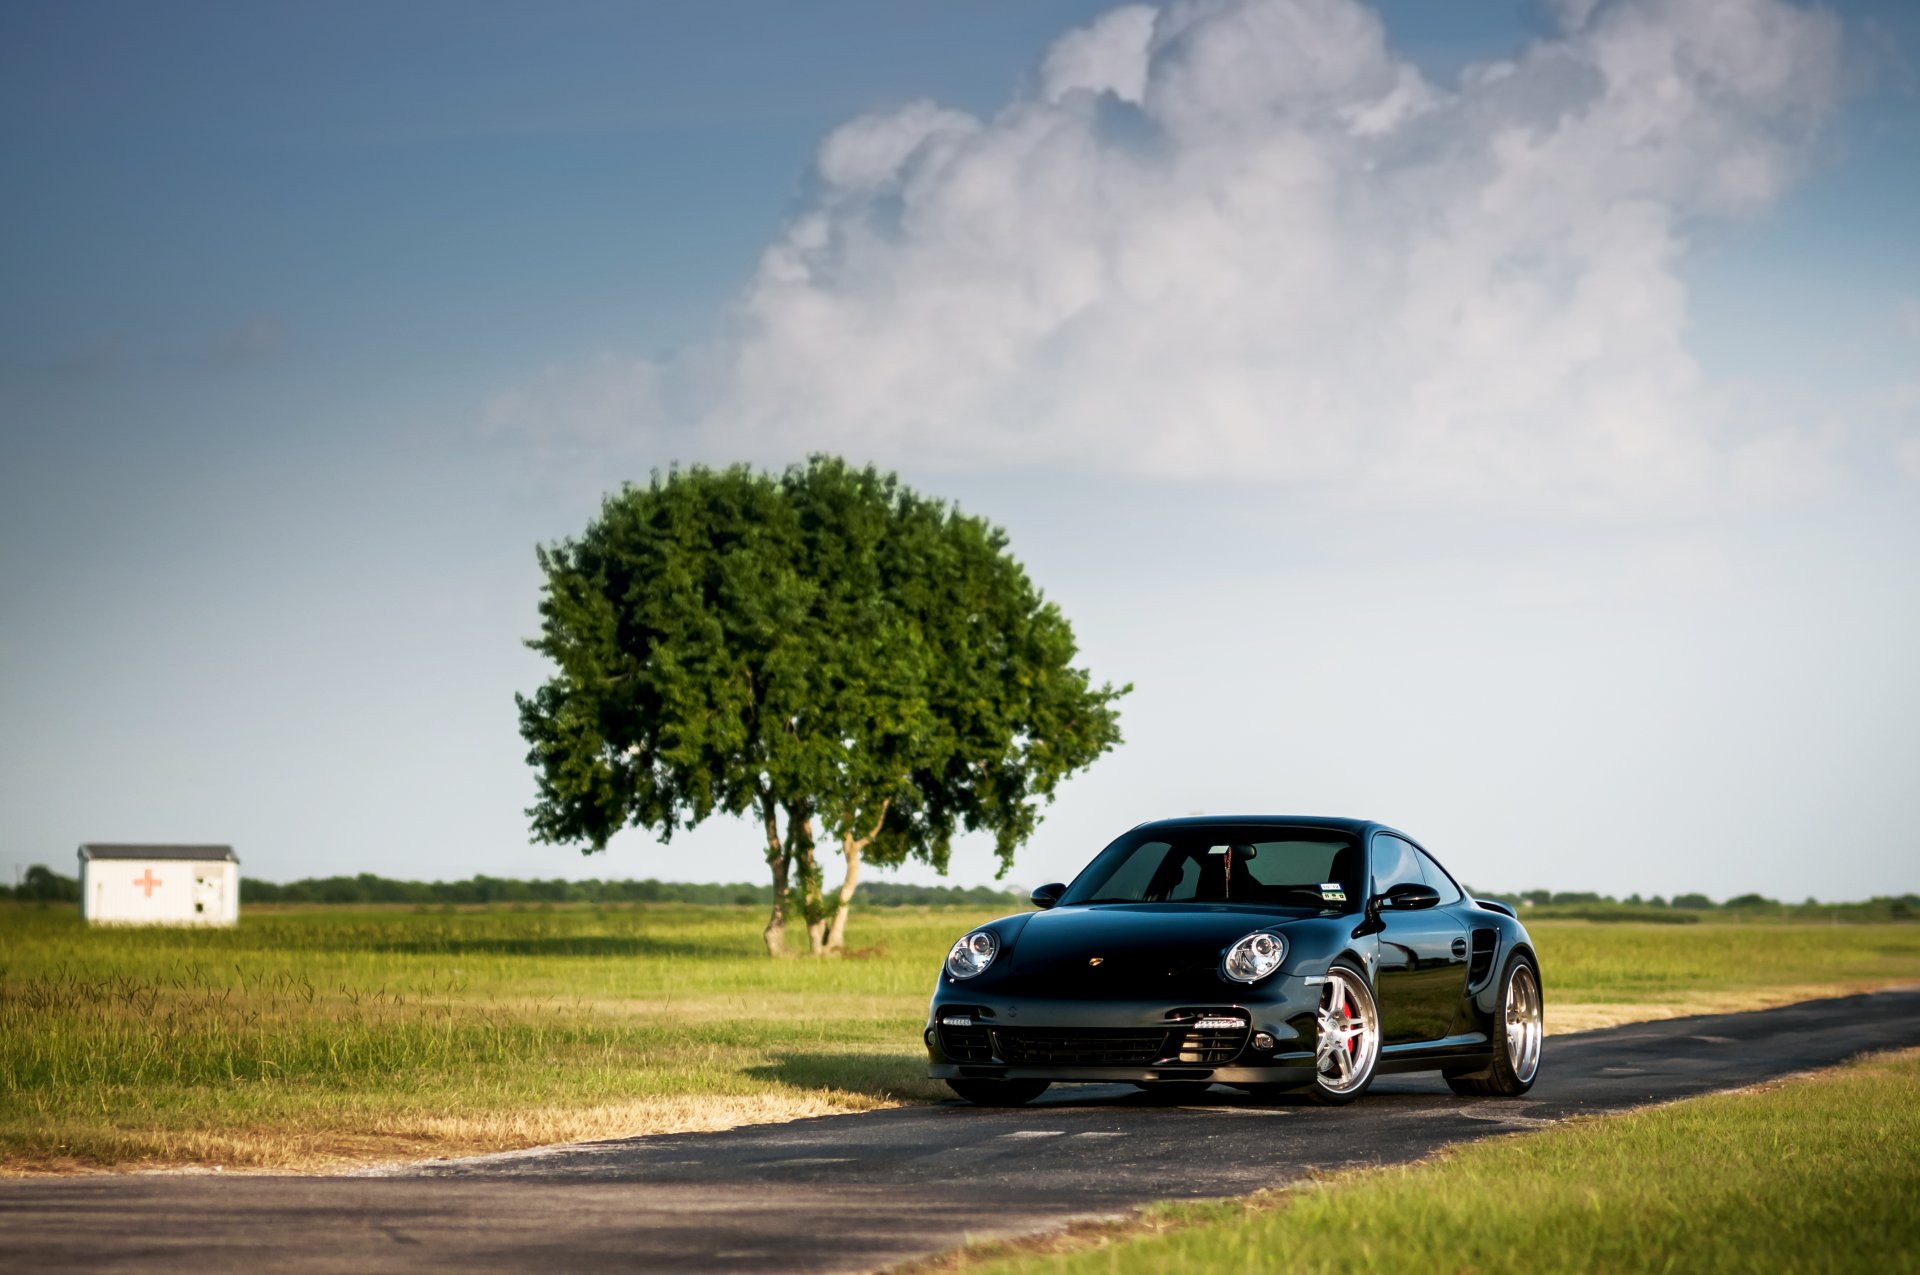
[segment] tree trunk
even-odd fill
[[[787,955],[786,942],[787,904],[789,869],[787,851],[778,831],[777,808],[770,794],[762,791],[759,802],[764,821],[767,840],[766,857],[771,871],[773,894],[771,913],[763,935],[768,953],[773,958]]]
[[[790,803],[788,807],[788,856],[795,875],[800,907],[807,930],[810,952],[815,955],[823,953],[827,927],[827,919],[821,883],[821,875],[812,834],[810,809],[803,803]]]
[[[845,877],[838,892],[837,903],[826,939],[825,950],[833,953],[843,950],[846,923],[858,879],[863,842],[850,837],[843,837],[843,852],[845,859]]]
[[[858,837],[848,830],[842,833],[842,849],[845,862],[845,875],[838,892],[835,908],[830,923],[825,929],[824,942],[816,944],[815,950],[821,952],[838,952],[844,949],[845,927],[858,881],[863,849],[880,833],[891,802],[890,797],[881,803],[880,810],[871,830],[865,837]]]
[[[826,955],[828,950],[826,946],[829,923],[829,919],[823,916],[816,920],[809,920],[808,924],[809,946],[810,954],[817,956]]]

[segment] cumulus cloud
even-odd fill
[[[725,332],[690,354],[563,371],[496,410],[525,425],[589,417],[591,430],[641,440],[688,429],[710,455],[790,455],[822,447],[899,463],[985,467],[1069,464],[1156,475],[1379,485],[1410,496],[1610,502],[1687,496],[1819,446],[1786,423],[1756,421],[1707,380],[1689,352],[1683,262],[1694,225],[1763,211],[1796,179],[1843,86],[1840,28],[1832,15],[1776,0],[1559,0],[1557,33],[1440,85],[1395,51],[1379,15],[1356,0],[1179,0],[1164,7],[1125,6],[1059,38],[1023,91],[989,119],[922,101],[851,120],[822,142],[807,203],[765,253]]]
[[[1132,5],[1109,12],[1090,25],[1061,36],[1048,53],[1040,71],[1040,97],[1054,104],[1072,92],[1112,93],[1119,101],[1136,104],[1143,100],[1158,11],[1148,5]]]

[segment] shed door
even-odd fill
[[[196,918],[219,920],[223,915],[224,876],[220,875],[211,876],[200,870],[195,876],[194,895],[194,910]]]

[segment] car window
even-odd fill
[[[1250,879],[1243,869],[1239,875],[1239,891],[1235,892],[1234,867],[1245,867],[1245,858],[1231,854],[1229,845],[1212,845],[1205,838],[1180,842],[1172,848],[1142,897],[1146,901],[1183,902],[1212,902],[1249,897]]]
[[[1274,841],[1263,840],[1251,846],[1257,853],[1244,863],[1243,870],[1249,878],[1269,887],[1300,886],[1316,886],[1337,881],[1345,874],[1352,875],[1340,861],[1343,853],[1349,861],[1354,857],[1346,844],[1321,840],[1296,840]]]
[[[1306,908],[1359,906],[1360,862],[1357,845],[1344,834],[1329,830],[1262,826],[1205,825],[1169,837],[1165,832],[1123,838],[1100,855],[1070,887],[1062,903],[1119,902],[1254,902]]]
[[[1404,883],[1426,883],[1415,849],[1412,845],[1398,837],[1387,834],[1378,834],[1373,841],[1372,864],[1373,894],[1386,894],[1393,886]]]
[[[1170,842],[1155,840],[1145,842],[1138,846],[1133,853],[1120,862],[1099,891],[1103,897],[1134,899],[1144,899],[1172,847]]]
[[[1432,857],[1423,850],[1415,847],[1426,882],[1440,894],[1440,905],[1447,905],[1458,902],[1463,897],[1463,893],[1457,885]]]

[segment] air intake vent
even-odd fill
[[[957,1062],[985,1062],[991,1060],[992,1054],[987,1025],[983,1015],[971,1006],[947,1006],[939,1009],[934,1016],[941,1048],[948,1058]]]
[[[1248,1025],[1240,1021],[1231,1028],[1215,1027],[1196,1027],[1187,1031],[1181,1041],[1178,1056],[1179,1062],[1220,1064],[1230,1062],[1239,1055],[1244,1048],[1248,1037]]]
[[[1162,1058],[1169,1034],[1158,1028],[1137,1030],[1125,1029],[1013,1028],[999,1027],[992,1030],[992,1039],[1001,1058],[1008,1062],[1050,1065],[1146,1065]]]
[[[1250,1025],[1244,1011],[1237,1008],[1210,1009],[1202,1008],[1183,1008],[1172,1012],[1167,1016],[1185,1030],[1175,1037],[1178,1062],[1220,1064],[1230,1062],[1242,1052],[1248,1040]]]
[[[1497,942],[1497,931],[1491,928],[1477,928],[1472,931],[1471,954],[1468,975],[1469,986],[1480,986],[1490,975]]]

